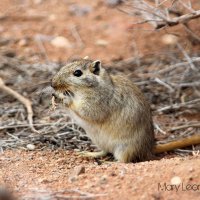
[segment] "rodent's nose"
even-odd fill
[[[55,82],[52,78],[51,83],[51,87],[54,88],[55,88]]]
[[[61,80],[60,79],[57,75],[53,77],[51,81],[51,87],[55,89],[58,87],[59,87],[59,85],[61,84]]]

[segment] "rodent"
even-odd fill
[[[98,155],[105,155],[108,153],[112,153],[115,159],[121,162],[129,162],[142,161],[151,159],[154,153],[158,153],[174,149],[180,147],[184,147],[183,142],[173,142],[172,146],[168,145],[166,149],[166,144],[162,145],[155,145],[154,130],[150,106],[139,88],[135,85],[126,76],[109,74],[105,68],[101,66],[101,61],[98,60],[94,61],[87,59],[79,59],[69,63],[65,66],[61,68],[59,72],[53,77],[51,85],[54,89],[53,97],[54,96],[59,99],[61,99],[70,115],[86,132],[86,133],[91,139],[103,152]],[[184,144],[191,145],[191,144],[200,143],[200,135],[196,135],[194,142],[192,136],[188,144],[185,140]]]

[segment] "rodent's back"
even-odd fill
[[[132,144],[135,153],[134,160],[143,160],[147,159],[151,156],[154,143],[154,132],[151,112],[149,103],[148,102],[138,87],[130,80],[127,77],[119,75],[110,75],[113,83],[114,91],[112,102],[113,114],[110,121],[115,128],[117,130],[115,134],[118,134],[119,139],[120,142],[125,141]]]

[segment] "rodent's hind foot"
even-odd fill
[[[107,154],[107,152],[103,151],[95,152],[81,151],[83,152],[78,152],[78,154],[80,157],[84,157],[97,158],[105,157]]]

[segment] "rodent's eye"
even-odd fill
[[[81,70],[78,70],[74,71],[73,75],[79,77],[83,74]]]

